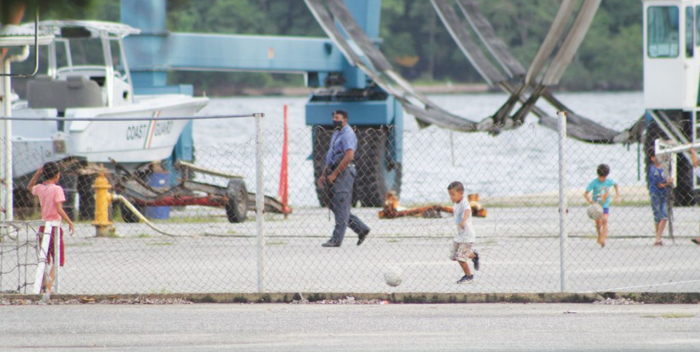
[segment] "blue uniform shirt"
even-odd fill
[[[651,164],[649,172],[649,188],[650,194],[654,195],[665,196],[667,195],[667,188],[659,188],[657,184],[666,182],[666,177],[664,174],[664,168],[658,168],[653,164]]]
[[[354,132],[350,126],[346,125],[344,128],[334,131],[331,138],[330,147],[326,156],[326,166],[337,166],[343,158],[347,150],[357,150],[357,138]]]
[[[595,202],[601,204],[603,208],[609,208],[612,196],[612,192],[611,188],[618,184],[613,180],[609,178],[602,182],[597,178],[590,183],[586,189],[586,192],[593,192],[592,199]],[[601,203],[602,200],[606,193],[609,192],[607,197],[605,203]]]

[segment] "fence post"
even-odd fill
[[[565,266],[566,262],[565,258],[567,246],[566,219],[567,211],[566,186],[566,159],[567,119],[566,112],[562,111],[557,111],[558,119],[559,145],[559,222],[560,254],[560,270],[561,292],[567,292],[566,279],[566,271]]]
[[[264,216],[263,212],[264,208],[263,165],[263,113],[254,113],[256,124],[256,185],[256,195],[255,199],[256,207],[256,225],[257,247],[257,276],[258,292],[262,294],[265,290],[264,286],[265,258]]]

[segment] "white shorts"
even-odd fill
[[[452,247],[450,253],[450,259],[454,261],[467,262],[469,259],[469,255],[472,251],[473,242],[469,242],[463,243],[453,242]]]

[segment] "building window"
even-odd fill
[[[651,58],[674,58],[679,56],[679,11],[678,7],[672,6],[653,6],[648,8],[647,13],[647,55]]]

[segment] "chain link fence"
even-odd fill
[[[495,137],[485,134],[462,134],[434,128],[404,131],[401,155],[388,159],[393,131],[386,128],[355,127],[359,142],[355,162],[357,173],[352,211],[372,229],[364,244],[356,245],[357,236],[349,228],[341,248],[325,248],[320,245],[330,238],[335,223],[323,192],[315,182],[332,131],[319,127],[293,128],[289,131],[288,186],[290,214],[282,214],[283,206],[278,199],[284,139],[280,128],[264,132],[262,144],[263,186],[266,202],[263,227],[258,229],[255,212],[255,191],[257,149],[252,121],[239,124],[234,131],[223,119],[196,123],[210,136],[196,145],[194,166],[167,162],[108,172],[107,178],[115,191],[135,206],[130,208],[120,201],[111,202],[109,220],[113,223],[99,238],[93,225],[96,204],[94,183],[99,174],[98,166],[74,161],[63,163],[62,184],[67,197],[65,207],[76,219],[75,235],[65,235],[66,265],[61,268],[59,293],[90,294],[115,293],[300,292],[560,292],[564,267],[568,292],[615,291],[644,291],[683,292],[700,290],[700,248],[689,240],[698,236],[699,215],[688,182],[679,180],[662,246],[655,246],[655,228],[648,190],[646,148],[635,145],[595,145],[566,140],[567,182],[566,244],[562,264],[559,213],[559,146],[557,133],[528,122],[520,128]],[[15,191],[15,222],[4,224],[0,249],[0,292],[30,293],[39,257],[36,220],[40,218],[38,201],[25,190],[28,175],[21,175]],[[436,206],[451,206],[446,187],[453,181],[463,181],[467,194],[477,194],[486,216],[473,218],[482,265],[473,284],[458,286],[455,282],[463,275],[460,267],[448,258],[456,228],[450,213]],[[610,178],[619,184],[620,202],[611,203],[608,240],[603,248],[598,244],[594,221],[588,218],[584,193],[601,163],[611,166]],[[386,216],[385,195],[394,189],[399,201],[397,211],[411,214],[403,217]],[[398,267],[404,281],[397,287],[386,286],[383,274]],[[46,154],[15,155],[15,163],[42,164]],[[677,164],[679,178],[691,178],[689,162],[681,155]],[[144,215],[151,225],[144,223],[135,210]]]

